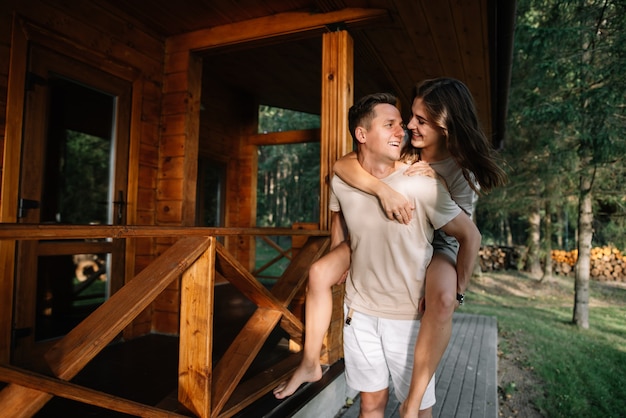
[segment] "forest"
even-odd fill
[[[588,328],[589,283],[595,260],[613,252],[623,267],[626,262],[626,172],[624,165],[626,140],[626,3],[622,0],[518,0],[514,46],[505,138],[499,152],[509,180],[507,185],[479,198],[475,218],[483,236],[483,246],[516,253],[514,267],[541,277],[565,273],[554,269],[554,257],[568,258],[575,286],[573,322],[581,328]],[[290,149],[279,147],[264,147],[259,151],[258,226],[287,226],[294,222],[316,220],[318,211],[319,149],[316,144],[301,144]],[[260,130],[308,129],[319,125],[319,117],[262,106],[260,113]]]

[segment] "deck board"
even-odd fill
[[[496,418],[498,414],[497,393],[497,325],[495,317],[459,313],[455,313],[453,320],[453,326],[451,340],[444,354],[436,373],[436,392],[437,402],[433,409],[433,417],[438,418],[459,417],[476,418]],[[399,418],[398,408],[400,404],[392,394],[384,416],[390,418]],[[342,414],[340,418],[356,418],[359,414],[360,403],[358,397],[352,406]]]

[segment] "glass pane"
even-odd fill
[[[264,227],[291,227],[294,222],[319,222],[319,203],[320,147],[319,143],[296,144],[263,146],[259,147],[257,190],[257,225]]]
[[[112,191],[110,186],[112,173],[113,133],[115,98],[111,96],[64,79],[50,79],[51,111],[46,154],[46,163],[42,204],[42,222],[51,222],[75,224],[111,224]]]
[[[284,227],[289,228],[295,223],[319,223],[320,165],[320,142],[260,146],[258,150],[257,203],[257,227]],[[267,242],[260,238],[256,238],[256,253],[255,274],[261,281],[270,283],[283,273],[289,262],[277,248],[288,251],[291,246],[291,237],[266,237],[272,242]],[[259,133],[279,132],[320,128],[320,116],[267,106],[259,106]]]
[[[113,208],[114,136],[116,97],[55,74],[50,74],[48,81],[49,111],[43,178],[43,189],[41,201],[41,222],[72,224],[112,224]],[[64,335],[96,308],[108,298],[109,282],[107,275],[111,261],[111,254],[76,254],[62,255],[38,256],[36,320],[35,340],[43,340]],[[80,247],[80,242],[76,240],[76,248]]]

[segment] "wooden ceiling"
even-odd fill
[[[441,76],[455,77],[466,83],[474,95],[484,127],[493,134],[494,144],[498,145],[502,138],[510,71],[515,9],[515,1],[480,0],[177,0],[130,1],[126,0],[96,0],[120,10],[134,19],[136,23],[163,39],[191,32],[289,12],[326,13],[347,9],[368,9],[384,11],[378,18],[327,25],[323,30],[347,29],[354,40],[354,99],[371,92],[388,91],[399,95],[404,113],[410,108],[411,89],[419,80]],[[258,99],[259,103],[317,114],[320,110],[321,78],[321,33],[308,32],[303,35],[203,51],[205,75]]]

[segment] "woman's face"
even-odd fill
[[[425,107],[421,98],[416,98],[411,108],[411,117],[406,127],[411,131],[411,143],[413,147],[423,149],[445,147],[445,142],[442,129],[429,120],[426,111]]]

